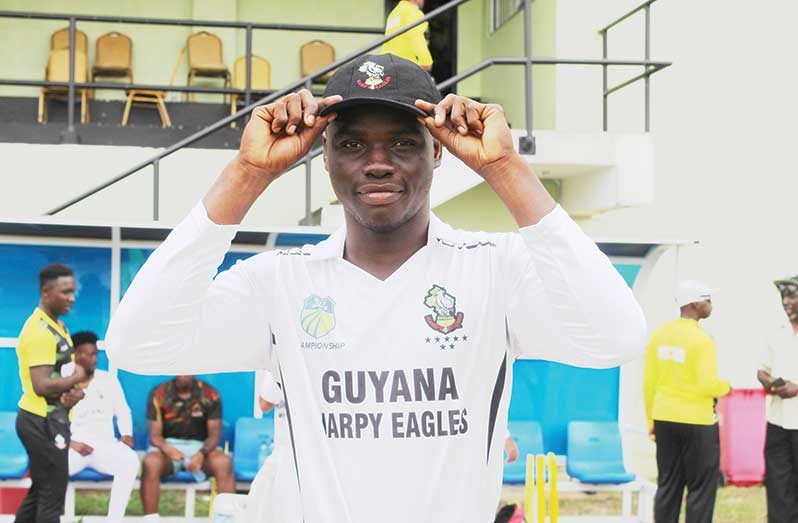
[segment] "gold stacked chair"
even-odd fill
[[[186,44],[189,68],[187,80],[187,86],[193,85],[195,79],[200,77],[211,78],[223,78],[225,88],[230,85],[231,77],[230,72],[223,60],[222,43],[218,36],[206,31],[200,31],[189,36]],[[193,92],[189,99],[194,100]]]
[[[250,86],[252,90],[256,90],[263,91],[271,89],[271,63],[263,57],[253,54],[251,60],[251,79]],[[235,61],[233,66],[232,87],[236,89],[246,89],[246,56],[242,56]],[[235,93],[231,97],[230,115],[235,114],[240,98],[240,94]],[[235,127],[235,122],[231,122],[231,127]]]

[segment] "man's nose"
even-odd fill
[[[380,178],[392,175],[394,171],[394,168],[390,160],[388,152],[382,147],[372,147],[367,156],[367,161],[365,167],[365,175]]]

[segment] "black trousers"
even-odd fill
[[[58,523],[63,512],[68,478],[68,463],[69,427],[66,422],[52,417],[44,418],[20,409],[17,417],[16,430],[29,456],[30,464],[31,488],[16,513],[15,523]]]
[[[768,523],[792,523],[798,521],[798,430],[790,430],[768,423],[767,428],[765,450],[765,459],[766,471],[765,480],[768,515]]]
[[[658,471],[658,488],[655,500],[655,523],[678,523],[684,489],[687,488],[686,511],[686,523],[711,523],[713,516],[719,477],[719,437],[717,425],[698,425],[655,420],[654,425]]]

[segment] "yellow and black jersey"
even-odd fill
[[[37,366],[51,365],[53,376],[71,375],[70,367],[74,360],[74,350],[72,341],[66,328],[51,318],[43,311],[37,307],[25,323],[20,333],[17,349],[20,377],[23,391],[22,396],[18,404],[20,408],[31,413],[44,417],[57,410],[63,409],[60,403],[60,394],[49,396],[40,396],[34,391],[30,375],[30,369]]]

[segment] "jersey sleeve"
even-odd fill
[[[133,436],[131,411],[127,402],[121,385],[117,379],[109,375],[108,384],[109,382],[109,390],[112,402],[114,415],[116,416],[118,429],[122,436]]]
[[[658,378],[658,342],[656,333],[647,346],[646,350],[644,366],[643,383],[644,407],[649,430],[653,428],[653,406],[656,390]]]
[[[222,419],[222,404],[220,396],[214,389],[210,395],[209,393],[209,402],[206,411],[206,416],[208,420],[215,420]]]
[[[35,326],[22,333],[19,342],[20,351],[26,355],[29,367],[48,365],[55,365],[56,359],[55,340],[53,336],[47,329]]]
[[[216,225],[208,217],[204,205],[200,202],[148,259],[127,291],[110,323],[106,338],[108,355],[119,368],[145,375],[170,374],[193,374],[244,371],[265,367],[271,349],[267,309],[274,287],[265,281],[274,277],[275,256],[271,253],[263,253],[236,264],[233,268],[214,277],[235,235],[237,227]]]
[[[418,64],[422,66],[432,66],[433,60],[425,37],[425,33],[429,24],[425,22],[407,31],[407,33],[411,47],[418,60]],[[408,23],[413,23],[424,17],[422,12],[418,10],[417,15],[413,15]]]
[[[698,354],[696,361],[696,367],[697,385],[700,392],[709,397],[716,398],[727,395],[731,389],[729,382],[719,379],[717,372],[717,359],[715,342],[707,338]]]
[[[760,355],[760,364],[759,368],[771,374],[773,366],[773,347],[772,340],[768,339],[765,342],[764,347]]]
[[[150,421],[157,421],[160,419],[160,415],[161,409],[157,399],[156,394],[157,388],[151,391],[148,397],[147,403],[146,414],[146,419]]]
[[[264,371],[264,375],[259,394],[261,398],[268,402],[276,405],[283,400],[282,392],[272,373],[268,371]]]
[[[630,289],[608,259],[572,220],[563,209],[558,206],[537,224],[520,229],[520,235],[510,235],[504,252],[503,289],[506,300],[506,322],[511,352],[516,356],[533,359],[544,359],[582,367],[609,368],[642,355],[646,330],[645,318]]]

